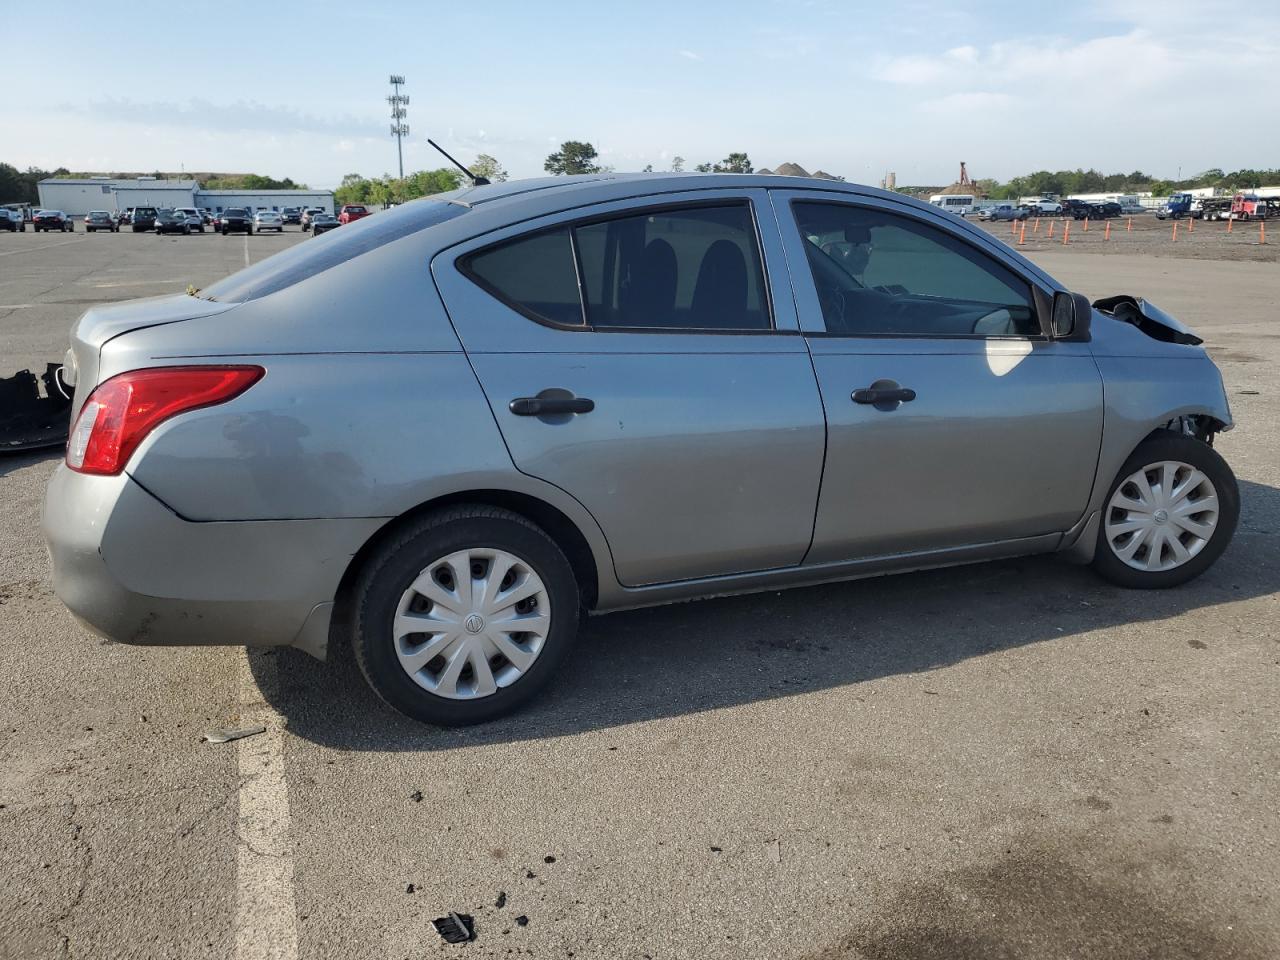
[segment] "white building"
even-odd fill
[[[287,207],[318,207],[334,212],[333,191],[313,190],[273,190],[251,191],[202,190],[196,180],[170,180],[147,177],[132,179],[93,177],[85,179],[46,178],[38,183],[40,208],[60,210],[72,216],[82,216],[92,210],[118,211],[137,206],[207,208],[215,212],[234,207],[277,210]]]
[[[273,190],[251,191],[219,190],[196,190],[194,206],[207,208],[215,212],[231,208],[242,207],[254,211],[261,209],[281,210],[285,207],[321,208],[330,213],[335,213],[333,191],[307,190]]]

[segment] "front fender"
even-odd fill
[[[1221,376],[1217,368],[1201,350],[1191,355],[1164,358],[1119,356],[1094,357],[1103,379],[1105,405],[1103,435],[1095,481],[1085,519],[1065,538],[1064,549],[1086,563],[1091,558],[1096,535],[1096,522],[1112,483],[1134,449],[1151,433],[1183,417],[1202,417],[1211,419],[1219,430],[1230,429],[1233,422]]]

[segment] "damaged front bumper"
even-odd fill
[[[58,364],[49,363],[45,372],[38,377],[29,370],[22,370],[11,377],[0,380],[0,452],[15,452],[55,447],[65,445],[69,431],[72,400],[71,390],[64,387]]]

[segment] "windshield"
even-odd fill
[[[377,248],[463,215],[469,208],[429,198],[423,198],[378,215],[349,224],[327,236],[324,242],[305,243],[292,247],[220,281],[207,288],[201,295],[210,300],[240,302],[259,298],[278,291]]]

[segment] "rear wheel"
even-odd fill
[[[1234,533],[1239,513],[1238,485],[1228,464],[1210,446],[1189,436],[1166,432],[1141,443],[1121,468],[1108,493],[1101,520],[1093,567],[1104,578],[1123,587],[1146,589],[1175,587],[1200,575],[1222,554]]]
[[[538,527],[510,511],[478,505],[454,508],[420,519],[383,545],[367,564],[355,588],[353,645],[357,661],[369,684],[390,706],[419,721],[448,726],[484,722],[517,709],[549,684],[568,653],[578,629],[579,592],[572,568],[557,544]]]

